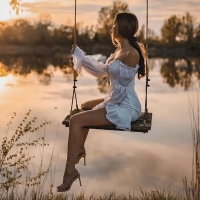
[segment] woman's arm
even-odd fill
[[[98,99],[87,101],[81,104],[81,109],[86,110],[90,110],[97,105],[103,102],[104,101],[103,97],[102,99]]]
[[[87,55],[86,57],[85,54],[77,45],[74,50],[73,57],[74,68],[79,74],[81,71],[83,67],[87,72],[96,77],[102,78],[107,76],[108,74],[107,65],[103,63],[101,63],[96,60],[92,57]]]

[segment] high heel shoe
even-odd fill
[[[73,183],[78,177],[79,179],[80,186],[82,186],[80,177],[80,173],[76,170],[75,165],[78,157],[78,153],[69,152],[68,150],[67,164],[66,165],[64,174],[63,179],[63,183],[57,187],[57,192],[63,192],[68,191],[70,190]],[[74,176],[71,176],[67,174],[72,174],[72,172]]]
[[[84,157],[84,166],[86,166],[86,152],[83,153],[77,157],[77,161],[76,164],[78,164],[81,158]]]
[[[82,186],[80,177],[80,173],[77,171],[78,172],[76,176],[71,180],[69,182],[69,179],[65,178],[63,178],[63,183],[57,187],[57,192],[65,192],[70,190],[73,183],[78,177],[79,179],[80,186]]]

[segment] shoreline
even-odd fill
[[[0,45],[0,56],[13,56],[17,55],[19,56],[34,55],[47,56],[51,55],[52,56],[66,58],[70,58],[71,56],[70,47],[66,47],[60,46],[58,45],[54,46],[34,45],[36,46],[30,45]],[[161,46],[153,46],[149,45],[148,49],[148,53],[150,58],[157,57],[161,57],[165,58],[170,57],[178,57],[183,58],[187,56],[192,57],[197,57],[200,55],[200,51],[198,49],[190,47],[183,47],[175,46],[171,47]],[[83,49],[90,55],[95,54],[102,54],[108,56],[115,50],[115,48],[111,46],[101,45],[97,44],[99,45],[94,45],[86,47],[80,47]]]

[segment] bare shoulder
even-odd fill
[[[136,67],[136,66],[139,62],[139,58],[140,58],[139,54],[137,50],[133,48],[130,48],[127,52],[124,59],[124,64],[125,64],[130,67]]]

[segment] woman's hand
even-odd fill
[[[71,53],[73,54],[77,45],[75,44],[74,43],[71,47]]]

